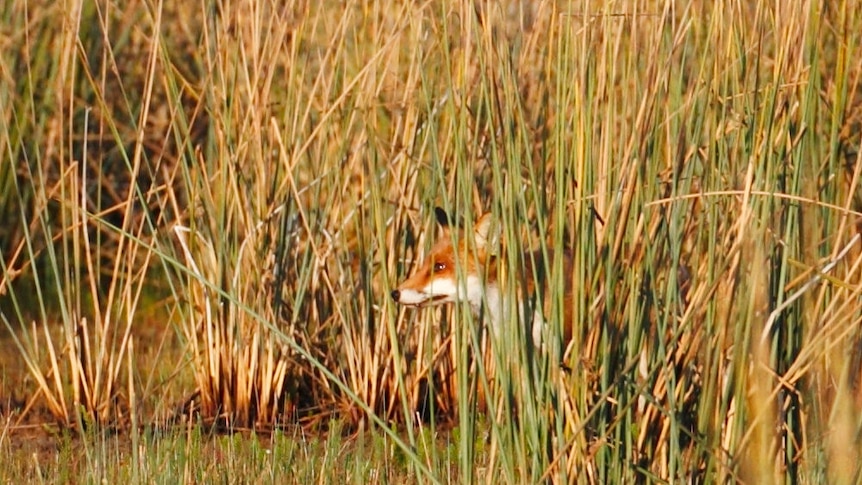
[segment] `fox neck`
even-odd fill
[[[505,305],[503,304],[500,287],[496,282],[472,282],[468,280],[467,299],[474,314],[478,316],[480,315],[488,319],[493,335],[497,338],[500,334],[501,324],[505,318],[503,314]],[[471,282],[479,285],[478,291],[471,291]]]
[[[514,302],[514,306],[504,301],[501,288],[497,281],[483,282],[479,278],[469,277],[466,292],[468,301],[474,314],[485,318],[489,324],[493,337],[498,340],[501,336],[503,327],[510,321],[510,312],[513,307],[517,309],[518,315],[518,321],[525,325],[529,328],[533,343],[538,348],[542,348],[543,341],[542,334],[545,327],[545,322],[540,308],[533,308],[533,314],[526,318],[523,314],[525,306],[521,300]]]

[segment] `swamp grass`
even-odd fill
[[[859,192],[860,74],[858,2],[567,1],[563,2],[203,2],[196,4],[7,1],[0,25],[4,47],[0,63],[0,190],[3,345],[16,359],[5,358],[1,447],[19,447],[30,420],[47,427],[54,440],[46,453],[4,455],[8,479],[175,481],[239,480],[241,470],[259,474],[252,481],[580,482],[858,482],[860,287]],[[432,208],[437,205],[470,226],[481,212],[493,212],[509,255],[497,272],[523,276],[522,251],[564,248],[575,258],[575,274],[550,271],[548,349],[537,353],[522,331],[490,343],[479,319],[462,306],[420,311],[396,307],[387,295],[417,264],[436,236]],[[578,290],[570,309],[556,291],[569,278]],[[572,342],[558,340],[565,313],[576,323]],[[249,432],[276,433],[269,452]]]

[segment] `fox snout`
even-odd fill
[[[421,272],[419,275],[407,280],[400,286],[389,293],[395,302],[403,305],[415,307],[422,307],[447,302],[457,301],[459,293],[457,288],[455,282],[447,278],[439,279],[433,279],[422,282],[416,280],[422,278]]]

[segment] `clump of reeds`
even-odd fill
[[[141,289],[154,280],[171,287],[170,314],[186,348],[194,388],[182,389],[205,419],[236,427],[345,420],[348,431],[370,425],[400,445],[418,476],[427,478],[444,455],[463,481],[565,482],[850,480],[858,474],[859,355],[859,97],[858,15],[853,3],[638,2],[434,2],[394,7],[384,2],[265,4],[250,1],[202,8],[131,5],[147,21],[133,27],[115,13],[79,5],[99,36],[69,23],[51,58],[66,69],[54,75],[38,56],[22,62],[48,81],[45,96],[36,96],[32,79],[16,90],[0,87],[4,121],[0,131],[10,163],[0,165],[1,184],[17,195],[0,203],[19,229],[4,232],[3,283],[19,306],[2,312],[48,406],[65,423],[73,422],[71,401],[81,404],[84,420],[118,422],[136,387],[119,369],[132,359]],[[536,354],[520,332],[490,344],[480,321],[463,307],[418,311],[397,309],[387,296],[394,284],[415,266],[436,236],[430,209],[439,204],[469,224],[481,210],[495,213],[509,254],[552,247],[573,253],[575,274],[562,274],[558,260],[550,261],[553,332],[568,312],[577,325],[572,341]],[[28,271],[40,295],[35,327],[20,303]],[[449,430],[454,450],[431,448],[424,462],[414,452],[427,436]],[[568,280],[579,289],[570,309],[553,290]],[[517,276],[526,266],[517,257],[498,261],[501,271]],[[81,145],[94,138],[85,115],[92,112],[101,145]],[[47,286],[58,288],[56,309],[47,304]],[[102,165],[101,192],[87,189]],[[49,19],[58,12],[39,6],[36,18]],[[54,313],[64,325],[59,339],[51,323]]]

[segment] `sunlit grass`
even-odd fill
[[[211,432],[206,426],[193,422],[169,431],[144,430],[134,443],[125,435],[89,433],[82,439],[65,434],[59,436],[49,458],[36,446],[20,446],[4,450],[4,466],[0,473],[0,479],[7,483],[49,482],[53,483],[82,482],[137,483],[205,483],[228,480],[232,483],[313,483],[319,479],[348,484],[403,483],[428,483],[413,473],[409,458],[396,446],[377,435],[364,430],[351,437],[342,436],[340,423],[332,421],[328,430],[311,433],[299,429],[263,434],[245,434],[225,435]],[[456,445],[445,437],[424,432],[419,442],[419,450],[427,464],[441,477],[451,473],[452,457],[457,454]],[[436,460],[431,458],[430,448],[440,454]]]
[[[197,4],[9,3],[0,15],[0,114],[0,245],[3,249],[0,310],[8,349],[21,355],[14,385],[26,387],[29,409],[4,396],[0,446],[7,447],[47,410],[58,451],[5,458],[6,480],[110,480],[193,482],[223,481],[247,472],[265,481],[405,482],[690,482],[854,481],[859,477],[859,265],[859,76],[858,33],[862,24],[855,3],[629,2],[361,2]],[[560,257],[551,262],[551,338],[569,314],[576,325],[572,340],[536,353],[518,321],[495,342],[465,306],[418,310],[395,307],[388,292],[415,268],[436,237],[433,207],[439,205],[470,228],[481,212],[491,212],[502,227],[500,273],[521,275],[526,251],[566,250],[575,258],[575,274],[563,274]],[[570,309],[556,290],[567,281],[578,289]],[[272,441],[248,437],[252,430],[277,436]],[[518,288],[505,291],[514,309]]]

